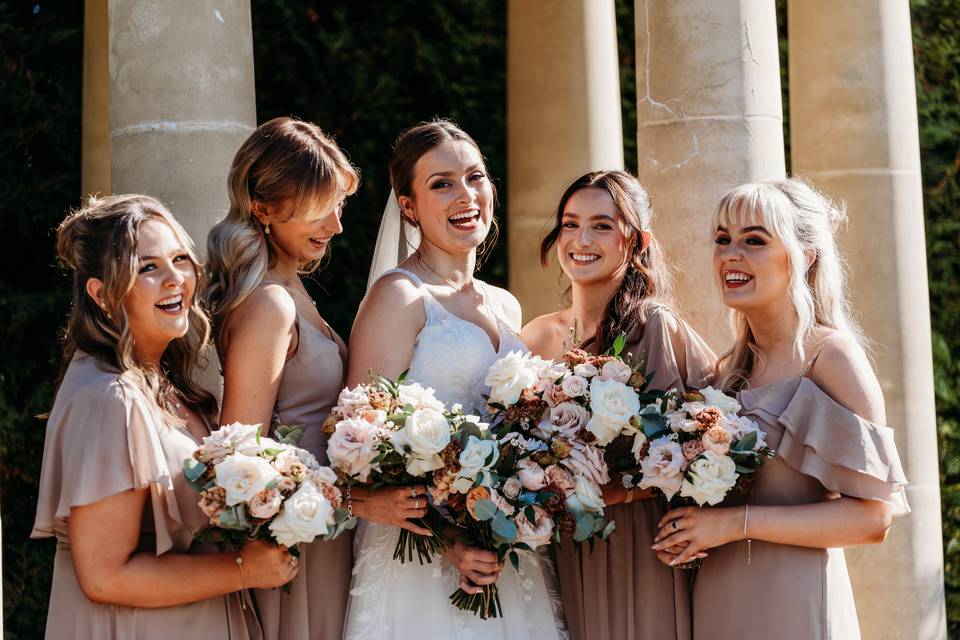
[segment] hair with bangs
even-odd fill
[[[630,229],[629,254],[624,257],[626,268],[622,282],[608,303],[602,320],[598,326],[595,334],[584,342],[582,346],[591,346],[599,353],[606,351],[619,334],[626,334],[632,340],[638,340],[642,336],[643,326],[651,308],[657,304],[672,305],[672,282],[664,253],[653,234],[646,248],[642,244],[642,233],[651,231],[652,212],[649,195],[636,177],[623,170],[589,172],[576,180],[563,192],[556,210],[554,226],[541,241],[540,260],[543,266],[547,265],[550,252],[557,241],[562,230],[564,212],[568,201],[576,192],[591,188],[603,190],[611,196],[617,213]]]
[[[359,184],[358,172],[335,142],[315,124],[288,117],[279,117],[260,125],[242,145],[235,156],[228,176],[229,212],[209,232],[207,243],[210,282],[204,294],[213,316],[216,342],[219,348],[227,316],[253,292],[276,259],[272,241],[253,211],[255,203],[275,208],[292,201],[294,215],[304,215],[307,220],[313,219],[312,213],[322,214],[337,204],[333,199],[355,193]],[[310,273],[320,265],[318,260],[299,266],[300,273]]]
[[[202,349],[209,343],[210,323],[200,303],[199,292],[203,284],[203,274],[190,237],[165,207],[155,199],[145,195],[118,195],[105,197],[90,197],[82,208],[68,214],[57,230],[57,252],[61,261],[73,273],[71,308],[63,338],[63,374],[77,352],[85,353],[129,379],[149,398],[154,398],[167,424],[182,424],[171,405],[175,391],[185,404],[201,415],[213,419],[217,408],[215,398],[194,381],[191,374],[200,363]],[[197,284],[188,307],[189,332],[183,337],[172,340],[162,355],[159,370],[144,366],[135,358],[134,343],[122,301],[134,286],[139,271],[138,236],[142,224],[148,220],[157,220],[169,226],[186,251],[196,272]],[[104,309],[85,291],[90,277],[101,280]]]
[[[785,180],[745,184],[730,191],[723,196],[714,214],[714,227],[731,229],[753,223],[760,224],[781,241],[786,249],[790,272],[787,294],[796,314],[797,322],[793,348],[800,359],[805,359],[804,340],[818,326],[839,330],[855,339],[862,347],[867,344],[862,332],[852,315],[845,288],[846,274],[845,264],[836,242],[835,233],[840,224],[847,219],[844,207],[833,202],[804,179],[792,178]],[[730,321],[735,337],[734,346],[719,358],[717,366],[719,380],[723,388],[738,389],[744,385],[754,367],[760,363],[760,355],[745,316],[741,311],[729,310]],[[812,254],[812,263],[807,263]]]

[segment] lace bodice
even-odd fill
[[[408,378],[435,390],[437,398],[447,404],[460,403],[465,412],[483,415],[486,404],[484,396],[490,392],[484,381],[489,368],[498,358],[512,350],[527,351],[517,333],[496,313],[499,332],[499,348],[495,350],[486,332],[480,326],[452,314],[423,287],[420,279],[414,273],[398,268],[386,273],[402,273],[413,281],[422,290],[426,321],[415,342]],[[487,294],[487,284],[478,282]]]

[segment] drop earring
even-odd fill
[[[270,223],[266,223],[264,226],[264,231],[266,235],[270,235],[271,234],[270,227]]]

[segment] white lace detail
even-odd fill
[[[520,571],[506,566],[498,582],[504,617],[485,621],[456,609],[447,599],[458,587],[458,576],[454,567],[443,558],[435,558],[432,564],[422,565],[416,562],[401,564],[391,557],[400,531],[395,527],[362,521],[355,539],[355,562],[344,639],[349,640],[399,640],[407,638],[438,638],[458,640],[565,640],[567,636],[552,563],[542,554],[520,552]],[[477,325],[453,315],[422,287],[426,321],[415,342],[409,378],[434,389],[442,402],[462,404],[465,411],[479,411],[485,406],[483,395],[489,391],[482,381],[489,367],[497,358],[511,350],[527,350],[518,336],[498,315],[499,349],[495,350],[486,332]],[[419,286],[423,284],[416,275],[400,268],[386,273],[402,272]]]

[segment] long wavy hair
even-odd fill
[[[336,143],[315,124],[288,117],[279,117],[260,125],[241,146],[234,158],[228,177],[229,212],[210,229],[207,240],[209,280],[204,296],[213,318],[216,344],[221,349],[223,333],[229,313],[246,299],[261,282],[265,273],[275,263],[275,252],[272,241],[254,214],[254,203],[276,208],[292,200],[294,213],[327,211],[333,200],[341,194],[352,195],[359,185],[359,173]],[[310,273],[319,266],[320,260],[299,266],[300,273]]]
[[[485,162],[486,160],[474,139],[451,120],[443,118],[436,118],[404,130],[395,141],[393,154],[389,163],[389,172],[391,183],[395,196],[404,196],[414,199],[413,184],[415,167],[420,158],[433,149],[444,144],[452,142],[464,142],[472,146]],[[477,250],[477,268],[479,269],[483,261],[495,244],[499,236],[499,224],[495,215],[491,219],[491,227],[486,238]],[[493,192],[495,208],[497,201],[497,192],[495,182],[488,176]],[[403,224],[417,225],[403,216]]]
[[[83,352],[132,381],[148,398],[153,397],[168,423],[183,424],[172,408],[174,392],[193,410],[210,419],[217,411],[216,399],[194,381],[191,374],[201,362],[201,351],[209,342],[210,322],[199,301],[199,292],[203,283],[203,273],[190,237],[167,209],[154,198],[142,195],[117,195],[89,198],[83,207],[68,214],[57,230],[57,253],[62,263],[72,271],[72,304],[63,338],[64,373],[77,352]],[[159,369],[144,366],[135,356],[134,341],[123,304],[125,297],[133,289],[139,268],[137,242],[139,229],[146,220],[157,220],[167,225],[185,248],[196,272],[197,284],[188,308],[189,330],[185,336],[171,341],[161,357]],[[105,308],[101,308],[85,290],[90,277],[99,279]]]
[[[661,247],[651,232],[652,211],[648,194],[636,177],[622,170],[588,172],[571,183],[561,197],[556,210],[554,225],[540,243],[540,262],[545,267],[562,230],[562,219],[568,201],[575,193],[588,188],[601,189],[611,196],[618,214],[630,229],[628,254],[624,256],[626,270],[618,288],[607,304],[605,314],[594,335],[586,339],[583,344],[601,352],[606,351],[619,334],[626,334],[632,341],[640,338],[650,311],[655,305],[672,305],[672,279]],[[642,233],[650,233],[650,240],[647,246],[643,246]]]
[[[734,188],[723,196],[716,209],[712,226],[730,228],[753,224],[761,224],[784,244],[788,257],[790,273],[787,293],[797,317],[793,348],[801,360],[805,359],[804,340],[817,327],[830,327],[851,336],[864,348],[868,345],[862,331],[852,315],[846,292],[846,267],[835,238],[836,229],[847,219],[844,207],[833,202],[803,178],[792,178],[784,180],[750,183]],[[741,389],[752,371],[762,360],[745,315],[737,310],[729,310],[729,318],[735,337],[734,345],[718,359],[718,380],[724,389]],[[814,261],[808,265],[809,256],[812,252]]]

